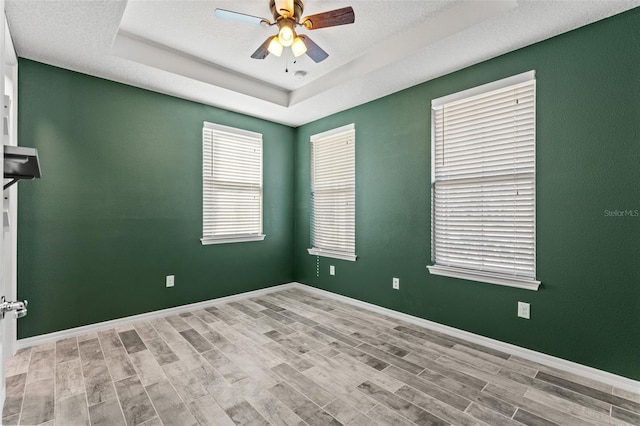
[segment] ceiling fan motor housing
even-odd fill
[[[298,23],[302,15],[304,8],[304,3],[300,0],[286,1],[282,1],[270,0],[270,8],[275,21],[285,18],[291,18],[297,23]],[[284,6],[288,3],[293,5],[293,10],[287,9],[291,6]]]

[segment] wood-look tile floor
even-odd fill
[[[442,424],[469,425],[610,425],[640,425],[640,395],[537,364],[298,289],[289,289],[268,295],[171,316],[22,350],[7,363],[7,393],[2,424],[57,425],[299,425],[419,425]]]

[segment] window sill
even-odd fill
[[[427,266],[431,274],[456,278],[464,279],[481,282],[512,287],[530,290],[537,291],[541,283],[540,281],[512,276],[507,276],[485,272],[468,270],[460,268],[451,267],[436,265],[431,266]]]
[[[309,254],[317,256],[332,258],[349,261],[356,261],[357,257],[355,254],[351,254],[335,252],[328,251],[316,248],[309,248],[308,250]]]
[[[235,243],[242,242],[261,241],[265,239],[266,234],[259,234],[261,235],[241,236],[237,236],[215,237],[202,237],[201,240],[202,245],[218,244]]]

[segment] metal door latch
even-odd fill
[[[28,302],[27,300],[21,301],[17,301],[7,302],[3,295],[0,299],[0,318],[4,319],[6,312],[13,311],[15,312],[15,318],[21,318],[27,315],[27,308]]]

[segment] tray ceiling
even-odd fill
[[[640,0],[608,1],[540,1],[536,0],[462,1],[368,1],[363,0],[341,1],[306,0],[304,16],[352,5],[356,17],[355,24],[300,32],[308,35],[330,55],[328,59],[317,64],[305,55],[298,58],[269,56],[263,60],[250,59],[250,55],[269,36],[277,32],[274,28],[216,19],[213,12],[217,7],[271,19],[267,0],[226,1],[146,0],[112,1],[78,0],[6,0],[5,10],[18,56],[293,126],[297,126],[534,43],[640,5]]]

